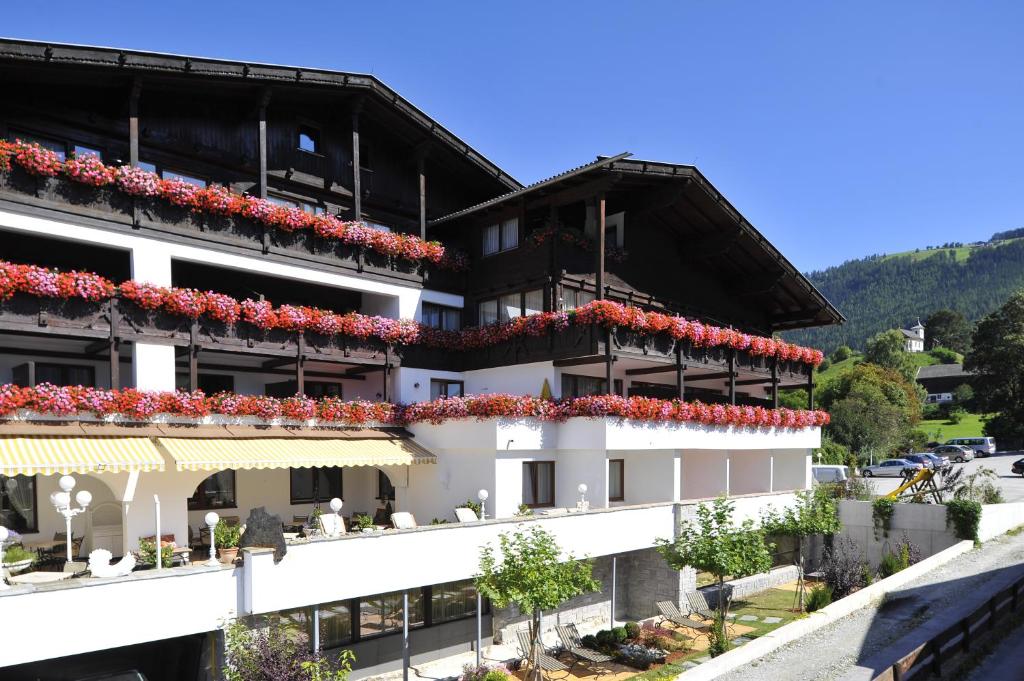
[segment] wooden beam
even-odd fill
[[[737,228],[728,232],[718,232],[696,239],[685,245],[684,254],[687,260],[694,261],[727,254],[739,240],[743,234],[742,230]]]
[[[579,366],[606,362],[606,356],[603,354],[567,359],[557,359],[553,361],[553,366],[558,367],[562,367]],[[613,362],[616,359],[613,355]]]
[[[665,364],[652,367],[648,367],[633,369],[629,369],[625,371],[625,375],[630,376],[638,376],[656,374],[679,370],[678,364],[674,363],[672,364]],[[685,371],[686,367],[684,364],[681,368]]]
[[[716,372],[701,374],[693,374],[689,377],[689,381],[693,382],[711,380],[719,380],[737,376],[736,371],[726,371],[724,372]]]
[[[353,177],[353,220],[361,220],[362,214],[361,169],[360,148],[360,134],[359,129],[360,115],[363,103],[363,99],[359,98],[353,101],[351,120],[352,130],[352,155]]]
[[[140,161],[139,150],[139,101],[141,93],[142,85],[141,79],[135,78],[132,83],[132,86],[129,98],[129,163],[133,166],[138,166]]]
[[[108,350],[110,346],[110,339],[100,340],[92,342],[84,348],[84,353],[88,355],[94,355],[100,353],[101,351]]]
[[[198,364],[199,354],[198,331],[198,319],[193,319],[191,323],[189,333],[190,333],[188,369],[189,375],[189,387],[190,391],[194,391],[198,390]]]
[[[682,351],[677,343],[675,354],[675,363],[677,394],[678,399],[683,400],[685,397],[685,371],[687,367],[682,362]]]
[[[605,242],[606,228],[606,199],[604,193],[599,193],[595,199],[596,215],[596,238],[595,251],[596,259],[595,266],[596,288],[596,300],[604,299]]]
[[[418,189],[419,195],[419,218],[420,238],[426,240],[427,215],[426,182],[425,165],[425,151],[417,154]]]
[[[773,408],[778,408],[779,404],[779,388],[778,365],[778,358],[772,358],[771,369],[771,399]]]
[[[117,390],[120,386],[120,335],[119,331],[120,321],[120,313],[117,297],[112,297],[109,301],[109,319],[110,325],[109,348],[109,371],[110,387]]]
[[[296,379],[297,393],[301,395],[305,395],[305,363],[306,359],[304,331],[301,330],[297,332],[297,348],[295,364],[296,364]]]
[[[382,365],[378,364],[373,364],[371,365],[363,365],[350,369],[345,372],[348,375],[355,376],[380,370]]]
[[[813,369],[808,373],[807,380],[808,404],[808,410],[814,410],[814,386],[815,388],[814,379],[814,373]]]
[[[770,377],[761,378],[738,380],[734,383],[738,386],[758,385],[772,383],[774,379]]]
[[[526,209],[530,210],[547,206],[560,206],[592,198],[595,194],[610,190],[624,175],[619,172],[611,172],[596,180],[545,195],[527,203]]]
[[[266,360],[260,365],[265,369],[273,369],[291,365],[296,363],[296,358],[292,357],[283,357],[267,360]]]
[[[267,172],[268,168],[267,155],[267,110],[271,97],[271,91],[268,87],[261,90],[258,108],[258,177],[257,182],[259,198],[267,198]]]
[[[730,350],[728,357],[729,374],[728,379],[728,392],[730,404],[735,406],[736,402],[736,380],[737,374],[735,370],[736,364],[736,354],[735,350]]]

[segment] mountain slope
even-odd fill
[[[820,348],[828,352],[843,344],[863,350],[867,339],[879,331],[908,325],[938,309],[948,308],[960,311],[970,320],[977,320],[999,307],[1012,292],[1024,286],[1024,239],[1017,238],[980,245],[931,250],[853,260],[807,276],[848,319],[845,325],[796,331],[785,334],[787,340]]]

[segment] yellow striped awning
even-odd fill
[[[71,437],[49,436],[2,436],[0,440],[0,474],[9,476],[18,475],[114,472],[136,472],[163,471],[165,466],[162,454],[149,437]]]
[[[230,439],[210,438],[160,437],[156,440],[176,462],[178,470],[203,470],[289,468],[323,466],[375,466],[425,464],[436,463],[436,455],[405,438],[337,438],[265,437]]]

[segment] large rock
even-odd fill
[[[275,553],[275,563],[280,561],[286,553],[287,549],[283,534],[283,527],[281,518],[277,515],[271,515],[261,506],[251,510],[245,524],[245,530],[241,537],[239,545],[240,548],[256,547],[273,548]]]

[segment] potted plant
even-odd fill
[[[19,545],[10,545],[4,551],[2,568],[6,570],[9,574],[16,574],[30,567],[35,561],[37,556],[34,552],[27,550]]]
[[[154,541],[140,538],[138,554],[140,566],[155,567],[156,563],[156,546]],[[161,542],[160,556],[163,567],[172,567],[173,546],[169,543]]]
[[[364,533],[372,533],[376,531],[376,527],[371,517],[367,515],[358,515],[352,516],[357,528]]]
[[[218,552],[219,559],[222,563],[231,564],[236,560],[241,533],[241,528],[237,525],[230,525],[222,518],[214,528],[214,539]]]

